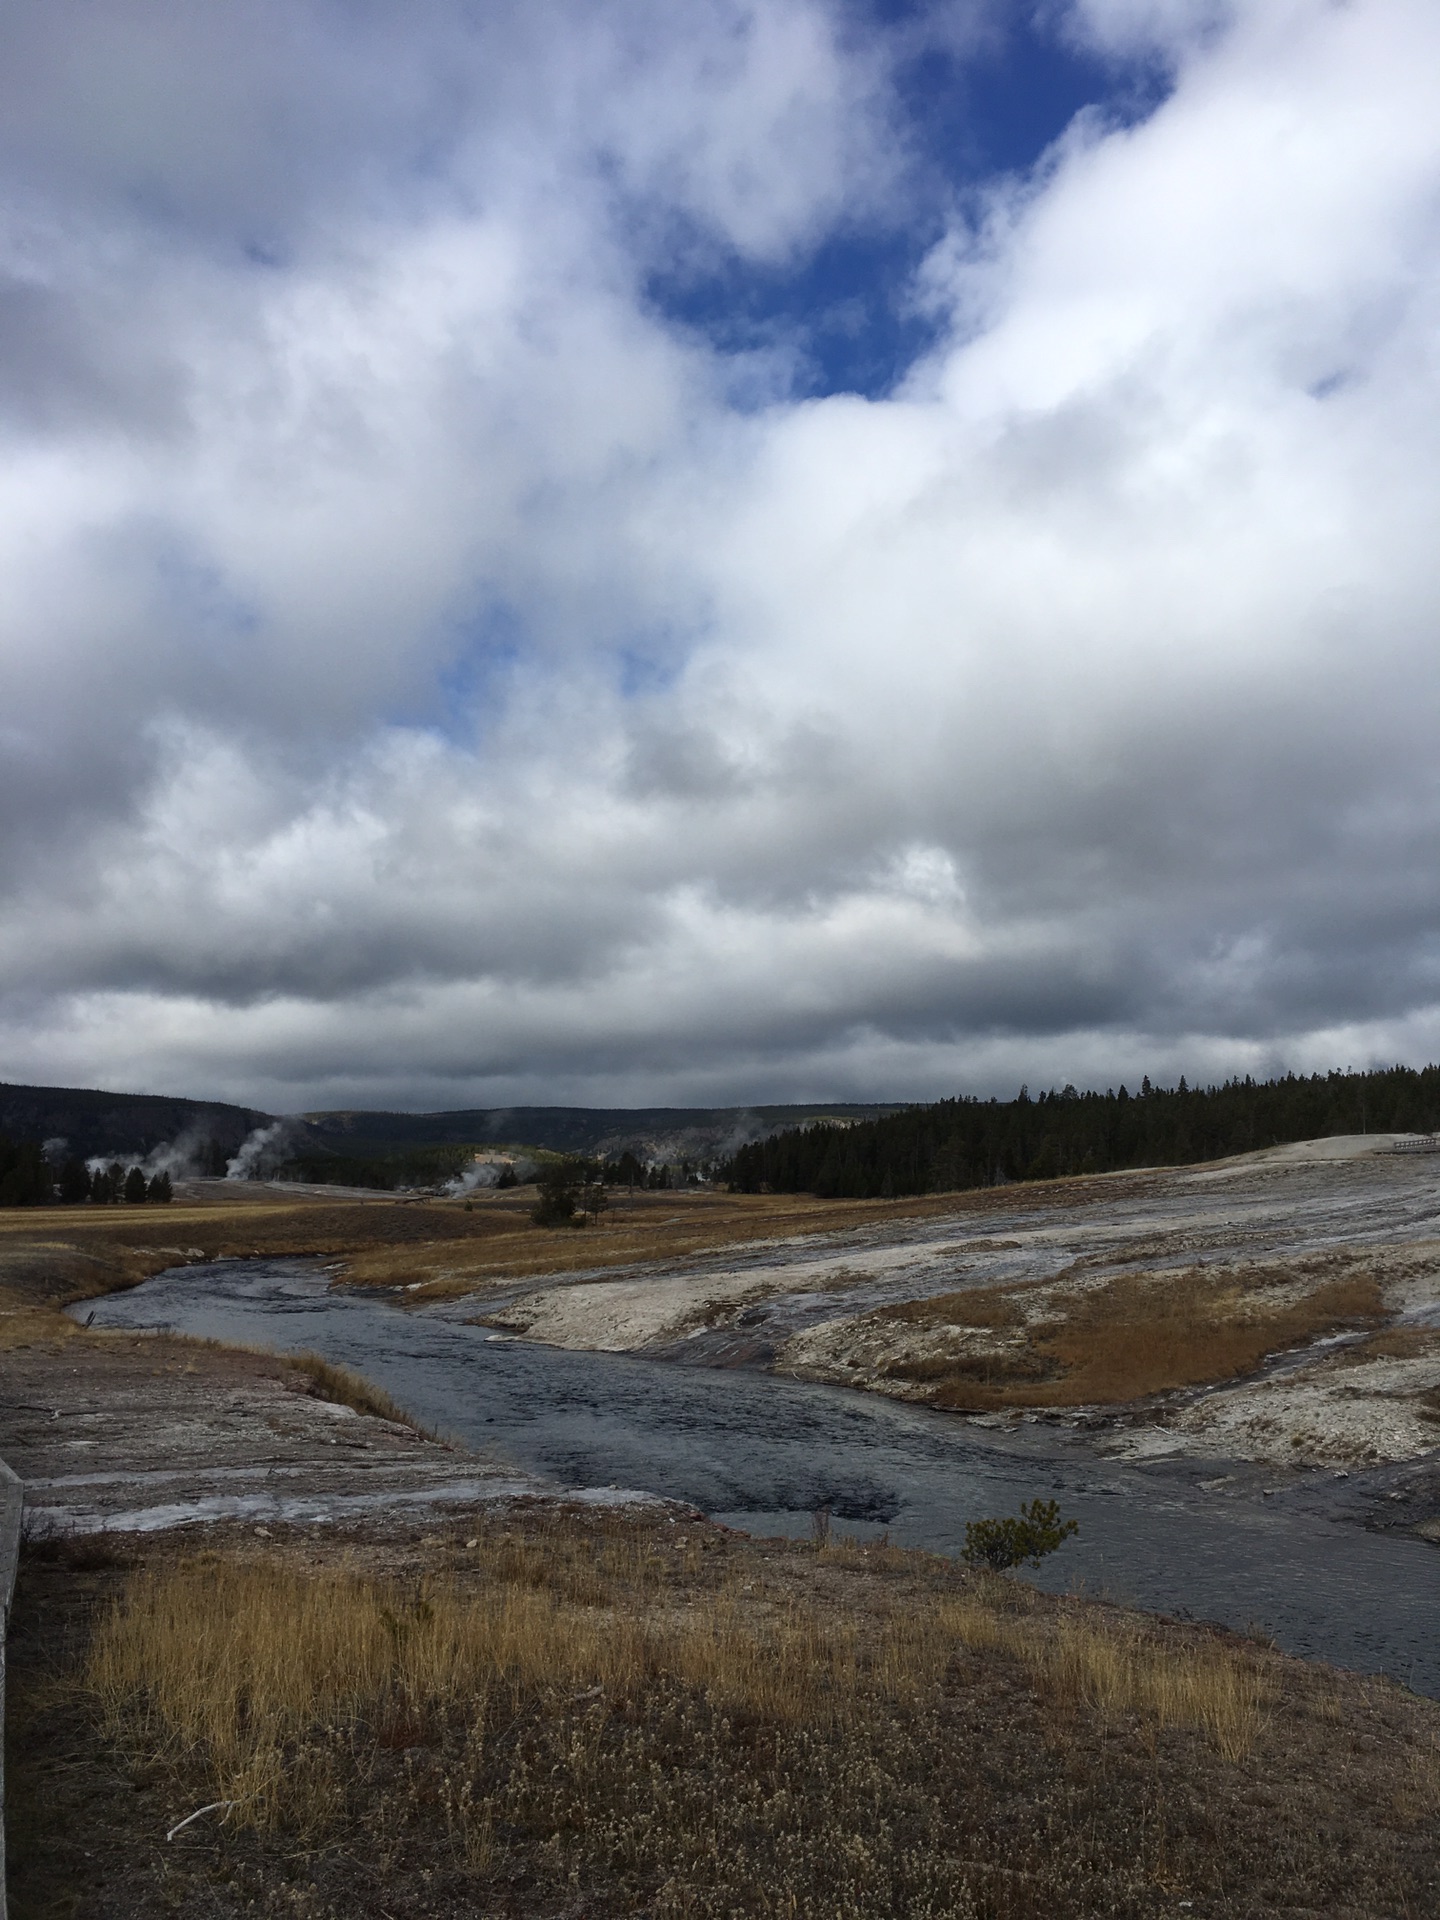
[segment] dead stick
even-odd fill
[[[172,1841],[178,1833],[205,1814],[220,1810],[227,1810],[241,1802],[235,1800],[220,1800],[201,1807],[193,1812],[169,1830],[166,1835],[166,1841]]]

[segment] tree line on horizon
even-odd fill
[[[1431,1133],[1440,1125],[1440,1067],[1433,1065],[1256,1080],[1249,1076],[1202,1088],[1153,1086],[1146,1075],[1139,1089],[1079,1092],[1072,1086],[1031,1096],[1025,1086],[1011,1102],[964,1096],[849,1125],[821,1122],[786,1130],[740,1148],[717,1172],[736,1192],[807,1192],[826,1198],[885,1198],[1155,1166],[1191,1164],[1311,1138],[1366,1132]]]
[[[0,1134],[0,1207],[91,1203],[168,1204],[173,1198],[171,1176],[163,1171],[147,1178],[141,1165],[115,1161],[92,1169],[84,1160],[71,1156],[56,1168],[47,1157],[43,1145],[34,1141],[16,1141]]]

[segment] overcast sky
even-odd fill
[[[0,1078],[232,1097],[267,1107],[685,1103],[942,1095],[1440,1058],[1440,21],[1434,0],[598,0],[18,0],[0,20]]]

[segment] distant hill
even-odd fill
[[[371,1162],[414,1153],[416,1148],[495,1144],[614,1159],[627,1149],[646,1161],[695,1162],[722,1157],[778,1131],[827,1121],[847,1125],[904,1112],[904,1103],[862,1104],[844,1102],[713,1108],[594,1109],[575,1107],[514,1107],[414,1113],[367,1110],[332,1111],[291,1116],[271,1155],[332,1156]],[[193,1164],[218,1172],[252,1132],[274,1125],[277,1115],[225,1103],[98,1090],[0,1084],[0,1132],[17,1139],[63,1139],[73,1155],[142,1158],[160,1145],[182,1142],[191,1147]]]
[[[903,1112],[905,1103],[865,1104],[844,1102],[705,1108],[594,1109],[575,1107],[517,1107],[444,1111],[418,1114],[364,1110],[310,1113],[302,1117],[310,1144],[357,1158],[396,1153],[420,1145],[461,1144],[527,1146],[554,1152],[614,1158],[628,1149],[642,1159],[659,1161],[704,1160],[731,1153],[776,1131],[828,1121],[846,1125]]]
[[[233,1154],[248,1134],[271,1118],[262,1112],[223,1103],[97,1090],[0,1084],[0,1132],[17,1139],[65,1139],[69,1152],[83,1158],[101,1154],[140,1159],[161,1144],[192,1137],[197,1143],[215,1142],[225,1154]]]

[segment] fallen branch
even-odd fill
[[[207,1813],[223,1810],[227,1811],[234,1806],[240,1804],[238,1800],[219,1800],[200,1807],[170,1829],[166,1835],[167,1842],[173,1840],[179,1832]]]

